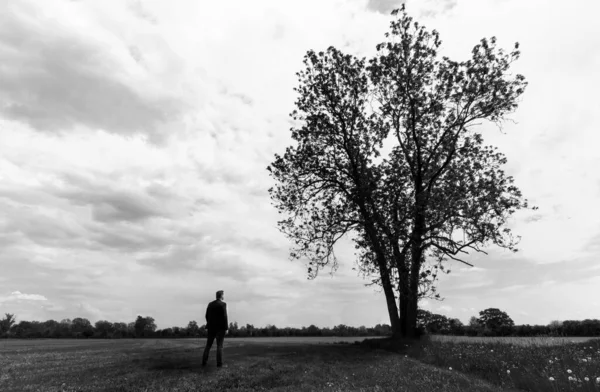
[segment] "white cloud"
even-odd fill
[[[37,294],[30,294],[22,293],[19,291],[13,291],[15,292],[11,292],[8,296],[4,297],[0,297],[0,302],[4,302],[20,300],[29,301],[47,301],[47,298],[45,296]]]
[[[459,277],[466,276],[476,275],[479,273],[486,271],[484,268],[479,267],[475,266],[471,267],[467,266],[451,269],[451,275],[454,276],[461,276]]]
[[[525,288],[530,287],[527,285],[510,285],[512,286],[508,286],[500,288],[499,291],[503,292],[518,291]]]
[[[168,75],[181,75],[181,61],[153,31],[145,32],[133,16],[123,19],[119,23],[100,10],[89,8],[82,4],[57,0],[50,0],[43,3],[20,1],[3,5],[0,27],[4,65],[0,73],[0,94],[1,110],[5,116],[28,124],[40,131],[63,133],[71,129],[79,129],[83,126],[127,135],[142,133],[157,141],[163,139],[169,121],[175,120],[183,104],[176,87],[181,81]],[[122,7],[113,5],[112,13],[123,16],[127,14]],[[134,59],[131,54],[132,47],[146,55]],[[127,31],[139,30],[141,38],[127,35]],[[43,40],[32,38],[37,36],[44,36]],[[143,60],[155,58],[153,62]]]
[[[493,281],[491,280],[486,280],[482,281],[477,281],[469,283],[461,284],[456,288],[461,289],[472,289],[489,286],[489,285],[493,283]]]
[[[20,0],[0,4],[0,128],[0,260],[3,286],[9,283],[30,294],[6,294],[1,305],[22,318],[102,317],[115,321],[132,321],[138,313],[153,316],[160,327],[201,319],[202,309],[220,287],[226,289],[235,320],[239,322],[306,325],[374,324],[387,318],[384,299],[351,271],[352,247],[341,245],[343,265],[333,279],[324,273],[315,281],[306,281],[303,263],[287,261],[288,242],[275,228],[278,217],[265,192],[272,184],[264,167],[290,143],[288,113],[293,109],[295,77],[307,49],[321,50],[333,45],[358,56],[370,56],[388,28],[391,2],[360,1],[220,2],[81,2]],[[581,279],[595,268],[600,249],[599,177],[596,124],[600,122],[595,86],[599,85],[600,48],[596,1],[585,1],[558,7],[542,1],[432,0],[408,3],[408,11],[429,28],[440,30],[444,54],[463,60],[481,37],[495,35],[503,48],[519,40],[523,54],[514,67],[531,81],[520,107],[501,134],[495,127],[483,126],[484,137],[508,155],[508,172],[539,211],[517,214],[510,225],[523,238],[517,255],[491,251],[488,256],[468,255],[475,268],[453,268],[451,275],[441,277],[439,286],[449,314],[458,310],[471,314],[496,304],[532,323],[552,319],[560,306],[563,318],[582,310],[597,318],[581,298],[598,297],[598,286]],[[292,311],[275,315],[268,311],[273,303]],[[526,292],[528,306],[520,299]],[[26,299],[37,306],[28,308]],[[431,308],[429,300],[420,305]]]
[[[441,311],[447,313],[452,312],[453,308],[452,306],[446,305],[442,305],[437,308],[438,311]]]
[[[367,4],[367,8],[373,11],[379,12],[388,16],[392,10],[399,8],[404,1],[400,0],[368,0]]]
[[[99,309],[92,305],[86,302],[78,303],[77,310],[78,317],[86,318],[96,321],[105,319],[105,313]]]

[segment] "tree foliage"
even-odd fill
[[[296,108],[291,115],[295,125],[290,131],[294,144],[281,156],[277,154],[268,169],[276,184],[269,191],[277,210],[286,217],[278,222],[279,229],[293,242],[291,257],[307,259],[308,276],[313,279],[323,267],[338,268],[334,247],[343,236],[351,238],[357,250],[357,263],[361,272],[384,289],[391,322],[396,334],[412,335],[416,326],[418,298],[429,295],[437,296],[434,283],[439,272],[445,272],[443,262],[450,259],[462,261],[461,255],[471,251],[483,252],[483,247],[493,244],[516,251],[517,240],[505,225],[510,215],[527,204],[512,179],[501,170],[507,159],[496,148],[484,145],[482,135],[473,128],[482,120],[499,124],[514,110],[526,84],[523,76],[509,74],[510,64],[519,57],[518,43],[510,54],[496,48],[496,38],[483,39],[472,50],[471,59],[460,62],[437,56],[441,41],[436,31],[429,32],[410,17],[403,8],[394,12],[386,42],[377,45],[377,54],[368,61],[330,47],[324,52],[308,51],[304,58],[304,69],[297,73],[298,80]],[[391,145],[388,155],[382,156],[384,144]],[[395,303],[397,292],[401,306]]]
[[[187,330],[190,335],[191,336],[195,336],[199,335],[200,331],[200,329],[196,321],[191,321],[188,323]]]
[[[107,337],[114,332],[114,325],[110,321],[104,320],[100,320],[95,323],[95,328],[96,332],[100,338],[101,337],[105,338]]]
[[[469,326],[475,328],[476,328],[480,327],[480,323],[478,318],[476,316],[472,316],[469,321]]]
[[[444,315],[433,313],[423,309],[419,309],[417,315],[417,326],[420,327],[429,334],[463,334],[463,324],[458,318],[450,318]]]
[[[5,334],[3,333],[8,333],[13,325],[15,324],[16,320],[15,315],[10,313],[5,313],[5,317],[4,318],[0,320],[0,335]]]
[[[503,327],[514,327],[514,321],[509,317],[507,313],[496,308],[489,308],[479,312],[479,316],[478,321],[479,325],[487,328],[494,332],[499,331]]]
[[[418,325],[422,331],[431,334],[442,334],[480,336],[581,336],[600,337],[600,320],[595,319],[554,321],[547,325],[514,325],[502,324],[498,330],[493,330],[480,323],[478,317],[472,317],[469,325],[464,325],[457,319],[419,309],[418,314]],[[127,323],[102,320],[95,323],[87,333],[77,332],[71,327],[72,321],[67,318],[60,322],[49,320],[43,322],[22,320],[18,323],[13,323],[8,334],[4,333],[3,338],[109,338],[113,339],[126,338],[184,338],[207,337],[207,331],[204,325],[199,326],[196,334],[195,321],[190,321],[187,327],[172,327],[151,331],[152,327],[136,336],[135,326],[136,322]],[[262,327],[246,324],[229,331],[228,337],[267,337],[342,336],[349,337],[388,336],[392,334],[391,325],[379,324],[373,327],[357,327],[341,324],[331,327],[320,327],[313,325],[297,328],[269,325]],[[142,319],[154,319],[150,317],[142,317]],[[233,321],[234,327],[238,323]]]
[[[149,335],[155,331],[157,327],[154,318],[150,317],[143,317],[138,315],[134,323],[133,327],[135,331],[135,335],[138,337],[143,337]]]
[[[91,328],[91,323],[87,318],[83,318],[77,317],[72,320],[71,328],[76,332],[82,332],[86,330]]]

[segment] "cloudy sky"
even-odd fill
[[[302,67],[302,57],[308,49],[322,50],[331,45],[357,56],[371,56],[388,28],[391,10],[400,4],[393,0],[212,1],[182,0],[112,1],[18,0],[0,3],[0,313],[15,313],[18,321],[82,317],[130,322],[139,314],[154,317],[159,328],[186,325],[191,319],[203,323],[204,309],[219,288],[225,290],[231,320],[243,324],[289,326],[372,325],[388,321],[383,294],[355,273],[352,247],[343,242],[338,249],[341,265],[333,277],[325,271],[315,280],[307,281],[304,263],[288,261],[288,241],[276,230],[277,215],[266,190],[273,185],[264,168],[291,143],[288,115],[293,109],[296,74]],[[463,61],[482,37],[497,36],[499,45],[509,50],[516,40],[521,44],[522,56],[513,69],[527,77],[529,85],[518,110],[502,130],[484,124],[481,129],[489,143],[497,145],[508,157],[507,171],[538,211],[516,214],[510,225],[523,238],[517,255],[491,248],[488,255],[470,255],[474,268],[451,263],[452,274],[442,277],[438,287],[445,300],[423,302],[424,308],[466,321],[481,310],[494,306],[506,311],[516,323],[545,324],[552,320],[600,318],[600,141],[600,25],[596,21],[600,6],[596,0],[569,2],[538,0],[409,0],[407,10],[423,24],[441,33],[444,54]]]

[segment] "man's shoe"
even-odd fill
[[[227,368],[227,365],[219,364],[217,364],[217,367],[222,368],[222,367]]]
[[[207,365],[207,363],[206,362],[202,362],[202,367],[206,367]]]

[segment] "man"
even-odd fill
[[[222,358],[222,353],[224,337],[228,330],[228,320],[226,303],[223,302],[224,296],[224,292],[220,290],[216,292],[216,300],[209,303],[207,308],[205,317],[207,322],[207,326],[208,336],[203,355],[202,366],[206,366],[210,350],[215,339],[217,340],[217,367],[222,367],[223,363]]]

